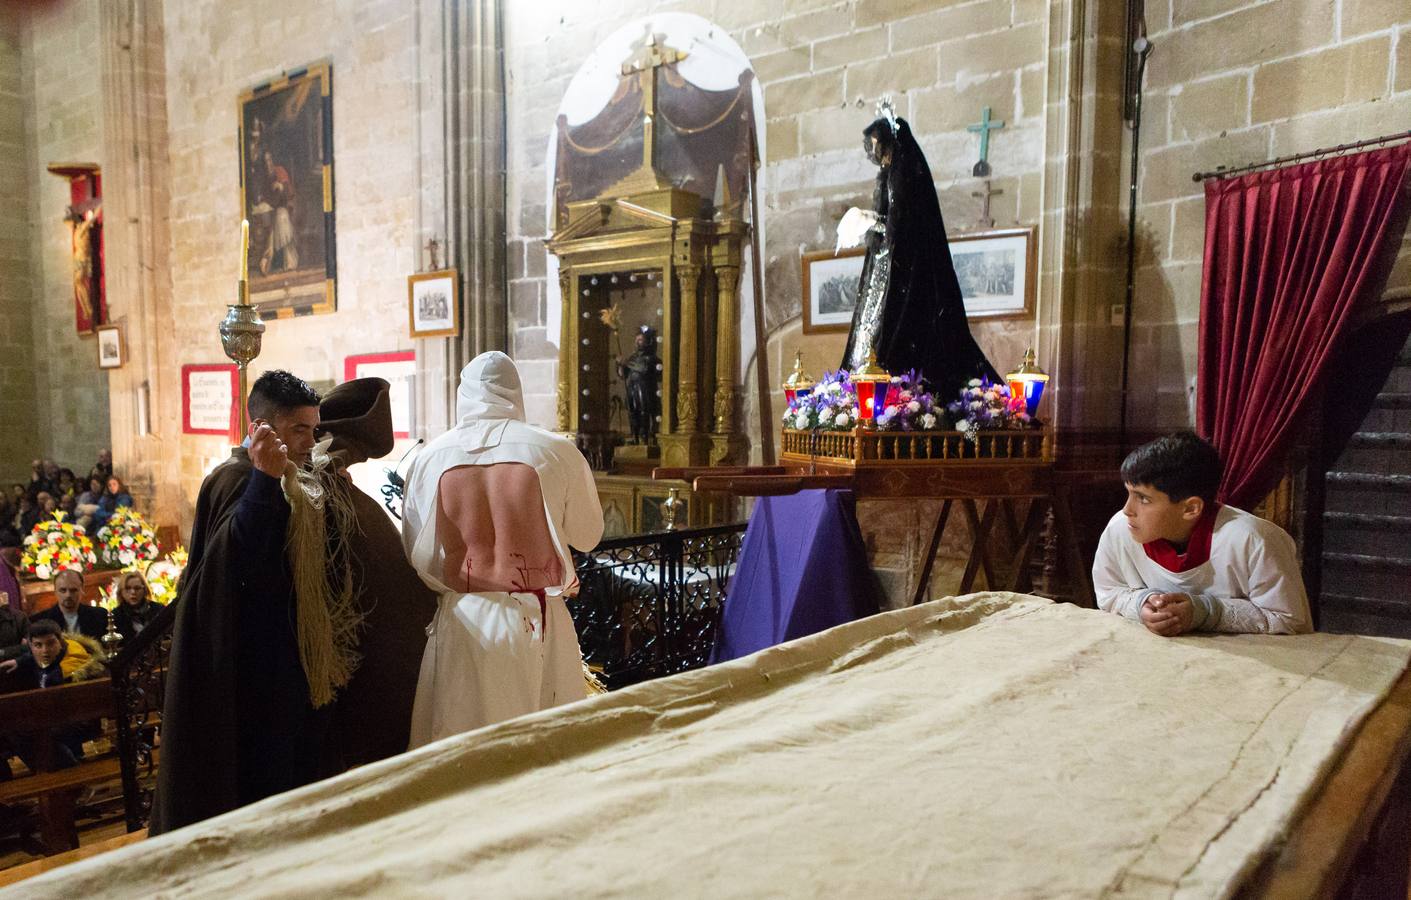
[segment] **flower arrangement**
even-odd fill
[[[929,431],[946,429],[948,422],[944,411],[918,373],[914,370],[899,376],[893,376],[882,409],[875,418],[875,429],[882,431]]]
[[[187,552],[179,546],[168,555],[166,560],[155,562],[147,566],[145,573],[151,599],[159,604],[166,605],[175,600],[177,595],[177,585],[187,560]]]
[[[1008,386],[1002,383],[993,383],[972,378],[961,391],[958,399],[948,404],[946,408],[955,421],[955,429],[965,434],[968,439],[973,441],[978,432],[984,430],[1013,429],[1029,427],[1038,423],[1026,412],[1023,398],[1012,398]]]
[[[856,391],[845,369],[835,372],[826,372],[809,393],[797,396],[789,405],[783,417],[784,427],[800,430],[850,431],[855,427],[858,419],[858,405]]]
[[[66,520],[66,514],[60,511],[54,513],[52,518],[38,522],[24,539],[20,568],[24,574],[40,580],[49,580],[60,570],[71,569],[82,573],[93,569],[97,561],[92,542],[81,525]]]
[[[149,562],[158,558],[160,551],[154,530],[137,511],[129,507],[121,507],[112,516],[104,527],[98,531],[99,556],[105,568],[117,568],[130,567],[140,562]]]

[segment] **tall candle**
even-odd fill
[[[249,221],[242,218],[241,225],[240,258],[240,282],[248,281]]]

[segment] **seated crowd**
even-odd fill
[[[0,494],[0,548],[16,546],[36,523],[58,511],[64,512],[70,519],[82,525],[92,533],[101,528],[118,508],[132,505],[132,499],[121,480],[114,475],[110,450],[102,449],[85,477],[79,479],[72,468],[59,466],[53,459],[33,460],[28,484],[16,482]]]
[[[73,471],[50,460],[34,460],[29,484],[15,483],[0,493],[0,694],[52,687],[107,675],[106,661],[100,640],[107,628],[107,615],[101,608],[82,602],[84,579],[79,572],[58,571],[51,582],[56,603],[30,616],[19,588],[18,570],[24,537],[42,520],[60,510],[94,535],[120,507],[132,506],[132,499],[113,470],[111,452],[103,449],[84,480],[77,480]],[[115,627],[126,640],[136,635],[160,607],[151,601],[144,576],[133,572],[122,575],[118,590],[123,605],[114,613]],[[12,776],[10,759],[17,756],[32,768],[32,738],[12,728],[0,727],[0,782]],[[61,744],[60,765],[73,765],[83,756],[82,743],[91,729],[71,729],[53,737]]]

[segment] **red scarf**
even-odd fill
[[[1172,543],[1165,539],[1159,539],[1143,544],[1143,548],[1148,557],[1169,571],[1177,573],[1182,573],[1198,567],[1208,561],[1210,557],[1213,532],[1216,517],[1221,505],[1213,502],[1207,509],[1195,525],[1188,539],[1185,553],[1180,553]]]

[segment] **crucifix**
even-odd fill
[[[438,240],[434,236],[427,241],[427,248],[430,259],[430,271],[437,271],[440,267],[438,264],[438,250],[440,245]]]
[[[981,122],[967,126],[967,131],[980,134],[980,156],[972,170],[972,176],[985,178],[991,174],[991,168],[988,162],[989,132],[1002,129],[1006,126],[1004,121],[991,122],[991,108],[987,106],[982,108]]]
[[[972,191],[970,196],[982,199],[982,209],[976,223],[983,228],[993,228],[995,223],[990,214],[991,210],[991,197],[1003,194],[1003,189],[993,189],[990,179],[984,179],[984,191]]]
[[[679,62],[687,57],[686,53],[667,46],[658,40],[660,36],[652,32],[648,25],[648,31],[639,50],[622,64],[621,72],[624,77],[639,72],[643,95],[643,168],[653,169],[655,155],[654,122],[657,113],[656,104],[656,94],[657,74],[661,67]]]

